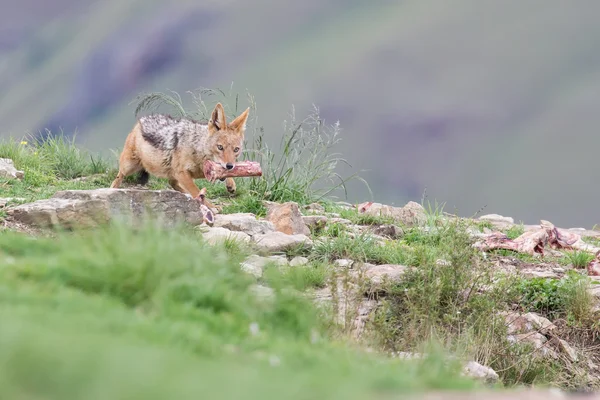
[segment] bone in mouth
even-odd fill
[[[208,160],[204,164],[204,176],[209,182],[213,182],[219,179],[223,179],[231,177],[251,177],[262,176],[262,172],[260,163],[252,161],[247,161],[236,163],[233,168],[229,170],[218,163]]]

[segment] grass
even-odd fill
[[[591,315],[591,307],[593,303],[591,295],[587,290],[590,284],[588,278],[574,271],[570,271],[561,279],[536,278],[530,279],[524,279],[519,282],[513,292],[516,291],[517,301],[525,311],[537,312],[545,316],[551,320],[563,318],[569,321],[583,321]]]
[[[506,234],[508,238],[513,240],[517,238],[522,235],[525,232],[523,224],[519,225],[514,225],[509,228],[506,232]]]
[[[358,211],[354,209],[344,209],[339,212],[341,218],[350,220],[353,224],[360,225],[379,225],[392,224],[397,223],[393,217],[384,216],[378,215],[364,214],[358,213]]]
[[[422,343],[432,340],[442,343],[447,351],[477,361],[494,369],[505,385],[535,384],[540,385],[559,385],[565,387],[585,386],[590,384],[578,368],[573,367],[564,359],[554,360],[534,356],[536,350],[526,345],[516,345],[508,342],[504,321],[498,317],[498,312],[511,309],[515,303],[522,305],[525,311],[535,311],[552,318],[564,318],[590,327],[591,307],[592,303],[585,281],[580,275],[570,275],[562,281],[542,280],[522,280],[515,282],[514,277],[498,278],[488,266],[480,254],[470,246],[471,240],[467,232],[467,222],[449,221],[438,225],[437,230],[429,234],[424,234],[417,231],[408,232],[402,240],[410,242],[408,265],[414,265],[419,267],[407,271],[401,282],[390,284],[388,292],[374,318],[374,340],[381,346],[392,351],[415,351]],[[446,262],[439,263],[440,258]]]
[[[174,397],[189,398],[210,394],[223,398],[262,398],[266,394],[298,398],[356,398],[430,388],[471,388],[475,384],[458,376],[458,371],[427,359],[424,364],[408,364],[361,352],[343,343],[330,328],[327,316],[318,312],[307,299],[284,288],[321,287],[325,280],[325,265],[319,264],[289,270],[273,278],[274,301],[266,301],[254,296],[250,290],[253,280],[239,269],[240,255],[231,254],[223,247],[208,247],[198,236],[184,228],[167,231],[149,223],[138,230],[117,224],[86,232],[60,233],[55,239],[32,238],[9,232],[0,233],[0,314],[4,323],[0,327],[0,369],[3,382],[0,389],[3,398],[37,397],[68,399],[95,394],[107,397],[152,398]],[[235,376],[236,385],[228,385],[231,376]]]
[[[596,324],[587,280],[573,273],[560,280],[532,280],[498,279],[485,258],[471,247],[470,222],[446,218],[443,204],[423,202],[426,218],[422,227],[403,227],[402,239],[380,241],[367,231],[362,233],[338,221],[313,230],[314,248],[287,249],[286,256],[304,255],[310,262],[304,266],[267,268],[258,283],[273,288],[273,297],[263,298],[255,296],[255,278],[242,272],[239,265],[252,249],[231,239],[215,247],[207,246],[197,232],[182,226],[168,231],[150,222],[135,229],[117,223],[86,232],[57,233],[55,238],[33,238],[0,231],[0,319],[0,391],[0,397],[27,398],[39,396],[66,399],[97,393],[135,398],[197,397],[197,393],[223,398],[282,396],[293,398],[358,398],[394,395],[414,390],[472,388],[474,383],[460,377],[458,367],[441,360],[448,354],[475,360],[496,369],[504,385],[549,384],[574,387],[584,382],[573,367],[560,360],[537,359],[532,348],[507,343],[505,324],[497,316],[500,310],[536,311],[553,319],[566,319],[568,328],[586,332],[586,347],[597,347]],[[296,201],[303,205],[318,201],[326,210],[363,227],[395,223],[392,218],[367,215],[336,205],[331,198],[356,176],[340,178],[334,170],[346,161],[330,152],[339,139],[339,125],[326,126],[316,111],[305,119],[290,118],[279,150],[274,151],[263,145],[260,127],[253,121],[253,142],[245,156],[260,161],[265,172],[263,178],[238,180],[238,194],[229,196],[223,183],[198,182],[226,213],[250,212],[259,216],[266,215],[265,200]],[[26,201],[48,198],[58,190],[107,188],[116,174],[115,163],[84,151],[63,136],[55,136],[43,143],[0,142],[0,157],[14,158],[17,168],[25,170],[24,180],[0,180],[1,197],[21,197]],[[372,295],[382,302],[372,318],[373,336],[363,340],[377,351],[369,355],[347,339],[349,323],[340,328],[333,320],[342,299],[335,293],[331,309],[316,309],[304,292],[339,285],[339,274],[330,263],[343,257],[362,263],[411,265],[401,282],[384,282],[385,290]],[[429,343],[438,343],[442,350],[420,364],[393,361],[379,352],[420,351]],[[569,251],[561,261],[582,269],[591,257],[586,253]],[[141,99],[140,108],[162,104],[164,93]],[[491,253],[513,256],[534,264],[540,260],[524,255],[500,251]],[[151,178],[150,189],[168,189],[167,180]],[[350,294],[350,270],[343,270],[342,289]],[[200,96],[193,99],[200,114],[211,110]],[[514,238],[523,233],[523,226],[514,226],[506,234]],[[176,93],[167,102],[182,103]],[[484,221],[475,225],[476,229],[490,228]],[[226,383],[235,374],[236,386]]]
[[[573,267],[582,269],[587,267],[590,262],[594,259],[594,255],[584,251],[570,251],[565,254],[566,259]]]
[[[327,263],[321,262],[313,262],[306,265],[285,268],[283,271],[276,271],[276,269],[272,268],[267,269],[267,281],[271,286],[279,284],[279,285],[283,284],[299,291],[304,291],[310,288],[324,288],[326,285],[329,272],[329,267]]]

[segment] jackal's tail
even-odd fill
[[[139,173],[136,180],[136,183],[140,185],[146,185],[148,182],[150,177],[148,172],[145,170],[143,170],[139,172]]]

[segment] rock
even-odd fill
[[[324,307],[330,311],[333,311],[333,315],[335,323],[343,327],[351,326],[350,324],[355,323],[354,329],[362,329],[356,319],[365,311],[366,304],[364,299],[360,296],[359,287],[353,280],[346,277],[337,277],[335,285],[335,293],[333,287],[327,287],[315,290],[311,292],[313,300],[319,308]],[[331,305],[335,308],[330,309]]]
[[[16,202],[23,202],[27,199],[21,198],[15,198],[10,197],[6,198],[0,198],[0,208],[3,208],[7,206],[9,204],[7,203]]]
[[[591,283],[588,288],[589,292],[596,301],[600,301],[600,277],[595,276],[591,276],[590,279],[591,279]]]
[[[284,266],[288,264],[286,257],[273,256],[269,257],[264,257],[257,255],[251,255],[245,260],[240,264],[241,268],[246,272],[251,274],[258,278],[262,277],[264,269],[267,265],[272,264],[275,266]]]
[[[370,293],[384,291],[386,289],[383,285],[384,282],[391,283],[396,283],[400,282],[403,275],[408,267],[401,265],[391,265],[393,264],[380,265],[364,264],[363,267],[365,276],[369,285],[365,292]]]
[[[252,285],[249,289],[254,295],[262,300],[273,300],[275,297],[275,293],[273,289],[269,287],[261,285],[255,284],[256,285]]]
[[[550,341],[556,348],[566,355],[571,362],[577,362],[578,360],[578,356],[576,351],[565,341],[557,337],[553,337]]]
[[[478,390],[468,392],[466,391],[448,391],[444,392],[438,391],[434,391],[411,396],[406,396],[406,400],[482,400],[542,400],[565,399],[571,399],[576,400],[582,398],[588,400],[598,400],[594,397],[580,396],[575,394],[570,396],[555,388],[548,389],[528,388],[524,389],[506,389],[501,391],[487,390],[482,391]]]
[[[345,268],[351,268],[354,262],[353,260],[347,259],[335,259],[333,263],[336,267]]]
[[[540,333],[545,335],[550,333],[556,329],[556,326],[547,319],[534,313],[519,314],[514,312],[506,312],[501,314],[505,319],[509,334],[524,334],[539,330]]]
[[[533,267],[531,268],[526,268],[521,270],[520,273],[523,277],[530,279],[535,278],[541,278],[560,279],[564,274],[564,269],[560,268],[556,268],[548,269],[537,267]]]
[[[6,158],[0,158],[0,177],[4,178],[13,179],[23,179],[25,172],[17,170],[14,166],[13,160]]]
[[[220,242],[223,242],[229,239],[237,240],[246,243],[250,241],[250,236],[243,232],[235,231],[231,231],[227,229],[220,227],[204,227],[203,237],[209,244],[214,245]]]
[[[143,216],[152,214],[159,218],[164,225],[171,226],[179,222],[183,222],[193,225],[200,225],[203,221],[203,215],[200,209],[198,201],[182,193],[172,190],[106,189],[91,190],[73,190],[59,191],[51,198],[21,205],[10,209],[8,213],[13,220],[28,225],[39,227],[56,227],[61,226],[66,228],[81,227],[94,227],[118,218],[136,224],[144,220]]]
[[[306,235],[310,235],[310,231],[304,222],[297,203],[291,202],[285,202],[287,203],[269,205],[266,220],[272,222],[277,231],[290,235],[301,234]]]
[[[323,213],[325,212],[325,208],[320,204],[316,203],[312,203],[304,207],[307,210],[316,213]]]
[[[305,225],[310,228],[314,229],[318,229],[323,228],[326,226],[328,219],[327,217],[320,215],[313,215],[309,216],[302,216],[302,219]]]
[[[469,361],[464,364],[462,373],[465,376],[482,381],[489,384],[499,382],[499,375],[492,369],[474,361]],[[398,352],[391,354],[395,357],[405,360],[421,360],[429,356],[427,354],[406,352]],[[449,359],[455,359],[455,357],[450,356]]]
[[[280,252],[292,249],[296,247],[303,246],[308,248],[312,248],[313,243],[311,239],[302,234],[290,235],[277,231],[268,233],[253,235],[253,241],[255,242],[259,249],[268,252]]]
[[[474,361],[470,361],[465,364],[463,370],[463,374],[466,376],[488,383],[496,383],[499,379],[498,374],[491,368],[482,365]]]
[[[535,350],[539,350],[540,354],[544,356],[557,357],[557,353],[550,347],[546,345],[547,339],[544,335],[538,332],[527,332],[529,333],[524,333],[512,335],[508,335],[508,341],[512,343],[519,344],[531,344]]]
[[[309,263],[309,262],[308,258],[299,256],[296,256],[298,257],[294,257],[290,262],[289,265],[293,267],[302,266],[303,266]]]
[[[506,225],[513,225],[514,223],[514,219],[510,217],[506,217],[496,214],[488,214],[486,215],[481,216],[477,219],[484,221],[489,221],[493,223],[495,222],[498,223]]]
[[[269,264],[273,264],[277,266],[284,266],[289,264],[286,258],[282,256],[273,256],[265,257],[253,254],[248,257],[243,262],[253,264],[262,268]]]
[[[338,217],[333,217],[328,220],[329,223],[333,224],[335,223],[345,225],[350,225],[353,223],[350,220]]]
[[[363,203],[358,206],[358,212],[376,216],[390,217],[404,225],[409,227],[422,224],[426,221],[426,216],[425,209],[420,204],[410,201],[403,207],[395,207],[371,202]]]
[[[398,239],[402,238],[404,234],[403,230],[399,227],[395,225],[391,224],[384,225],[378,226],[372,229],[372,233],[376,235],[391,239]]]
[[[263,270],[260,266],[250,263],[246,262],[242,262],[240,265],[241,269],[245,272],[250,274],[256,277],[257,278],[261,278],[263,274]]]
[[[378,304],[377,301],[373,300],[363,299],[358,305],[356,314],[352,324],[352,337],[357,340],[361,338],[367,326],[367,321],[368,319],[376,308]]]
[[[243,232],[251,236],[258,234],[264,234],[275,231],[275,227],[271,222],[257,219],[255,215],[250,213],[235,213],[233,214],[221,214],[216,217],[214,223],[214,227],[221,227],[233,231]]]
[[[354,208],[353,205],[347,202],[341,201],[337,201],[335,204],[342,208],[348,209],[352,209]]]

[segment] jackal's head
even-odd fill
[[[223,106],[219,102],[215,107],[208,123],[209,137],[208,141],[209,153],[212,157],[212,161],[219,163],[224,167],[228,169],[232,169],[241,153],[244,140],[244,136],[249,110],[248,108],[231,122],[227,123]]]

